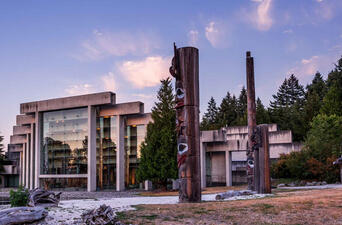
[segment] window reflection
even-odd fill
[[[81,108],[79,109],[75,109],[47,112],[43,113],[42,136],[41,159],[41,174],[87,174],[87,147],[88,119],[87,108]]]
[[[115,141],[117,137],[116,134],[116,116],[106,116],[104,117],[98,117],[97,120],[96,132],[97,142],[97,149],[96,153],[97,157],[97,162],[96,166],[97,170],[97,189],[115,189],[116,185],[116,150],[117,150]]]
[[[125,183],[126,187],[132,187],[132,188],[137,186],[136,179],[136,171],[138,167],[138,160],[141,156],[141,150],[140,152],[141,144],[144,140],[145,136],[145,125],[130,125],[132,126],[127,126],[125,132],[125,152],[126,150],[125,158],[126,156],[125,165]]]

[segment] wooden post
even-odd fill
[[[246,70],[247,92],[247,101],[248,123],[248,138],[247,161],[247,174],[248,190],[256,190],[255,188],[259,186],[259,162],[258,164],[259,155],[258,150],[254,151],[252,139],[252,135],[256,127],[256,112],[255,95],[254,72],[254,61],[252,56],[251,58],[251,53],[248,51],[246,54]]]
[[[176,91],[176,110],[177,142],[177,149],[178,151],[177,158],[179,173],[179,202],[201,202],[201,183],[200,160],[200,142],[199,119],[199,58],[198,49],[193,47],[177,48],[174,44],[174,56],[170,70],[171,75],[176,78],[176,83],[175,87]]]
[[[269,147],[269,143],[268,126],[265,124],[258,126],[261,136],[261,143],[259,148],[259,152],[260,180],[259,186],[258,193],[271,193],[271,187],[270,166],[270,162]]]

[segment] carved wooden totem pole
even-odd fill
[[[197,202],[201,201],[200,158],[200,146],[199,115],[199,58],[198,49],[193,47],[186,47],[177,49],[175,44],[174,47],[174,55],[170,69],[171,75],[176,78],[176,83],[175,87],[176,93],[176,110],[177,146],[178,152],[177,156],[179,176],[179,202]]]
[[[257,175],[258,169],[258,150],[254,147],[255,143],[253,143],[252,138],[252,134],[256,127],[256,112],[255,95],[254,72],[254,61],[249,51],[246,54],[246,69],[247,91],[247,101],[248,123],[248,137],[247,160],[247,174],[248,190],[255,190],[255,185],[258,185],[258,179],[254,179],[259,175]]]
[[[246,57],[247,90],[247,100],[248,122],[248,138],[247,161],[247,169],[248,189],[255,191],[258,193],[271,193],[270,165],[269,152],[269,146],[268,125],[256,125],[256,115],[255,92],[254,69],[254,62],[253,58],[249,52],[247,52]]]

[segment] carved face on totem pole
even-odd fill
[[[172,76],[176,78],[176,83],[175,87],[176,93],[176,120],[177,142],[177,150],[178,152],[177,157],[178,169],[182,166],[186,160],[188,149],[189,151],[188,139],[186,135],[186,121],[187,121],[184,103],[185,96],[186,94],[184,90],[180,72],[179,67],[179,60],[176,47],[174,44],[174,56],[172,60],[172,64],[169,71]],[[180,169],[180,177],[182,177],[182,173]]]

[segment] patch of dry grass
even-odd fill
[[[137,206],[137,210],[132,211],[128,211],[121,213],[122,222],[129,224],[224,224],[268,224],[342,224],[342,189],[326,189],[324,190],[317,190],[286,192],[277,193],[274,197],[261,199],[229,201],[207,202],[188,204],[190,203],[163,205],[147,205]]]

